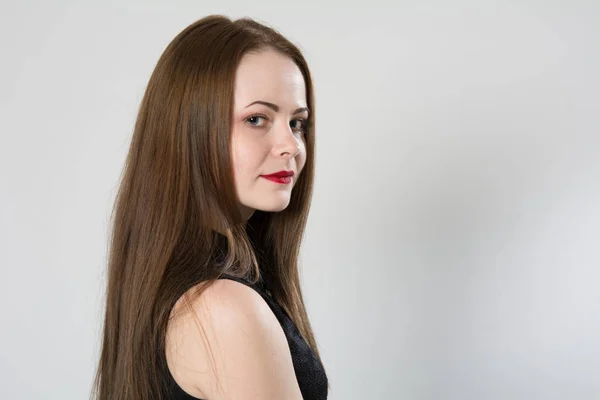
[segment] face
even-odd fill
[[[259,54],[246,54],[237,68],[234,95],[234,120],[232,124],[231,150],[235,184],[242,214],[247,220],[255,210],[275,212],[284,210],[289,204],[292,191],[301,173],[306,161],[305,134],[309,113],[306,109],[307,105],[304,80],[300,70],[292,60],[273,51],[265,51]],[[270,179],[264,176],[276,173],[282,171],[293,174],[290,178]]]

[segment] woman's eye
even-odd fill
[[[248,118],[247,117],[247,121],[251,123],[252,125],[256,126],[252,121],[252,120],[263,119],[267,120],[267,117],[260,115],[254,115]]]
[[[297,128],[295,128],[299,130],[303,133],[306,134],[307,132],[307,125],[306,120],[302,119],[297,119],[293,121],[301,122],[299,123],[301,124],[297,124]]]

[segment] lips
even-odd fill
[[[280,184],[288,184],[292,182],[292,177],[290,176],[285,177],[267,176],[263,176],[263,178]]]
[[[295,174],[294,173],[293,171],[279,171],[277,172],[272,174],[266,175],[262,175],[263,177],[270,178],[282,178],[291,177]]]

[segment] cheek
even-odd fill
[[[256,143],[248,140],[245,140],[241,137],[232,142],[232,162],[234,170],[237,176],[242,176],[250,174],[254,172],[258,173],[260,148],[258,148]]]
[[[244,163],[243,159],[244,157],[243,151],[241,147],[236,143],[235,142],[232,146],[232,164],[233,168],[236,173],[241,169]]]
[[[299,175],[304,168],[306,161],[306,154],[304,151],[302,154],[298,156],[297,161],[297,166]]]
[[[239,178],[240,174],[244,169],[245,159],[246,155],[245,155],[243,143],[241,143],[239,139],[233,139],[231,146],[231,154],[232,160],[231,160],[235,178]]]

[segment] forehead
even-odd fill
[[[270,50],[257,54],[246,54],[242,59],[236,72],[235,87],[235,102],[237,106],[244,107],[252,101],[260,99],[277,103],[285,107],[306,106],[305,83],[300,69],[290,58]]]

